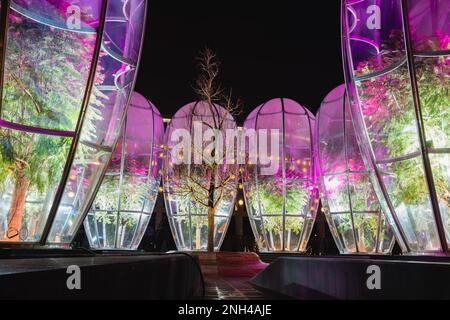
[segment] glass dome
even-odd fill
[[[312,113],[294,101],[282,98],[272,100],[262,105],[252,112],[245,121],[244,128],[248,132],[256,129],[259,149],[263,143],[265,129],[280,133],[271,137],[267,153],[269,162],[275,161],[277,169],[275,174],[268,175],[263,169],[267,166],[268,161],[262,161],[263,154],[259,151],[258,160],[250,160],[255,156],[247,152],[247,160],[243,172],[244,191],[248,213],[254,233],[259,245],[260,251],[267,252],[305,252],[314,224],[319,203],[318,192],[316,184],[316,170],[314,156],[314,146],[313,132],[315,124],[315,119]]]
[[[122,250],[137,250],[146,230],[151,218],[158,194],[160,185],[162,160],[161,156],[164,133],[164,126],[162,117],[154,105],[141,95],[135,92],[132,97],[131,103],[128,110],[125,124],[102,184],[84,224],[86,232],[91,248],[105,250],[117,249]]]
[[[450,2],[446,0],[408,0],[352,1],[343,1],[342,16],[344,62],[346,66],[347,85],[351,100],[353,113],[363,150],[363,154],[371,168],[376,188],[384,210],[391,220],[398,241],[404,251],[416,254],[448,253],[450,241],[450,114],[449,110],[450,66]]]
[[[0,245],[47,246],[68,247],[76,234],[90,206],[120,133],[120,129],[133,87],[142,43],[147,1],[141,0],[119,1],[93,0],[11,0],[2,2],[0,19],[0,73]]]
[[[345,84],[332,91],[324,100],[317,116],[318,158],[317,162],[320,168],[322,207],[333,235],[341,254],[391,254],[395,241],[394,235],[383,212],[371,182],[369,173],[366,169],[358,144],[351,116],[346,93]]]
[[[235,121],[230,113],[222,107],[217,105],[211,106],[205,102],[198,102],[188,104],[179,110],[172,119],[166,131],[165,139],[167,148],[163,166],[163,176],[165,200],[169,221],[179,251],[207,251],[208,237],[208,203],[213,197],[217,207],[214,216],[214,250],[219,251],[225,236],[234,208],[237,191],[237,182],[239,171],[239,167],[236,162],[209,161],[205,153],[211,145],[211,139],[205,138],[209,129],[214,128],[223,136],[222,142],[227,140],[228,130],[235,133],[237,128]],[[181,137],[189,140],[181,147],[177,146]],[[210,196],[211,185],[215,186],[214,196]],[[218,163],[217,170],[213,169],[211,162]],[[216,147],[216,156],[220,148]],[[221,197],[222,201],[216,201]]]

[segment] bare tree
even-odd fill
[[[173,178],[171,182],[172,194],[190,203],[194,203],[197,210],[201,211],[206,209],[208,214],[208,233],[207,250],[213,253],[215,245],[215,217],[225,198],[229,198],[236,189],[239,170],[237,162],[229,163],[223,161],[223,153],[219,149],[226,144],[219,144],[220,137],[214,135],[214,143],[215,147],[211,150],[210,157],[205,157],[205,146],[203,142],[200,147],[192,141],[190,151],[189,159],[198,158],[201,162],[173,166]],[[219,81],[220,65],[214,52],[209,49],[201,50],[198,60],[199,75],[195,83],[194,90],[198,100],[204,107],[199,109],[194,107],[189,115],[191,127],[194,121],[201,123],[202,128],[210,129],[223,137],[227,129],[236,129],[233,117],[240,114],[240,100],[234,101],[231,92],[225,91]],[[194,220],[193,224],[197,224],[197,243],[196,248],[200,250],[198,241],[200,231],[198,223]],[[180,154],[181,158],[187,155]]]

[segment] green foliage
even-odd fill
[[[249,203],[259,215],[259,205],[261,205],[261,213],[264,217],[264,229],[278,235],[282,231],[283,223],[283,200],[282,191],[279,187],[278,183],[274,178],[270,178],[260,181],[260,186],[256,190],[256,186],[252,186],[250,192],[254,196],[248,199]],[[300,234],[303,228],[304,221],[303,217],[305,210],[309,210],[309,193],[302,184],[298,185],[292,181],[286,189],[286,214],[295,215],[299,217],[287,217],[285,220],[286,229],[291,231],[298,235]],[[256,203],[259,199],[260,204]]]
[[[108,224],[116,223],[116,215],[119,208],[119,176],[106,176],[103,181],[100,189],[96,197],[93,207],[98,210],[106,210],[107,212],[103,213],[99,212],[95,215],[98,221]],[[142,177],[126,176],[125,175],[120,192],[120,210],[141,212],[146,201],[148,201],[149,195],[149,186]],[[134,215],[127,215],[122,213],[121,216],[120,225],[126,225],[131,228],[132,228],[136,225],[137,221]]]
[[[90,68],[94,39],[86,36],[52,29],[36,23],[24,21],[10,24],[8,47],[6,58],[4,96],[2,114],[3,119],[17,123],[46,128],[71,131],[75,129],[78,119],[87,79]],[[59,181],[71,143],[71,139],[29,134],[12,130],[0,129],[0,185],[4,185],[8,178],[15,180],[18,175],[24,173],[29,182],[29,189],[42,193]],[[101,104],[98,99],[103,97],[96,88],[85,123],[85,135],[95,135],[95,122],[101,119]],[[98,75],[98,81],[102,81],[102,76]]]
[[[360,91],[370,136],[379,156],[391,158],[404,156],[420,150],[417,131],[416,118],[412,99],[409,75],[407,67],[403,66],[387,75],[375,78],[361,84]],[[448,92],[450,85],[450,66],[448,58],[443,57],[416,59],[416,71],[427,139],[427,148],[447,148],[450,140],[450,96]],[[417,206],[428,202],[428,191],[423,171],[423,165],[421,159],[414,159],[397,162],[390,166],[385,166],[384,170],[388,178],[393,184],[391,188],[393,194],[392,198],[396,206],[401,204]],[[439,196],[442,203],[450,207],[450,184],[448,174],[450,164],[445,156],[432,156],[432,161],[435,183],[438,187]],[[359,65],[359,70],[369,74],[379,68],[379,64],[374,59]],[[389,54],[384,54],[382,64],[388,65],[392,58]],[[437,40],[431,39],[426,45],[433,47],[438,47]],[[386,45],[384,49],[388,52],[393,49]]]
[[[286,213],[290,214],[299,215],[303,214],[304,211],[309,202],[309,196],[307,190],[301,187],[297,188],[292,188],[286,189]],[[270,186],[264,186],[259,188],[259,195],[263,212],[266,215],[274,215],[283,213],[283,196],[277,193],[270,189]]]

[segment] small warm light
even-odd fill
[[[244,206],[245,203],[243,199],[240,199],[238,202],[239,206],[242,206],[240,207]]]
[[[164,157],[164,153],[162,152],[159,154],[160,158],[163,158]]]
[[[70,175],[70,180],[76,180],[77,178],[77,176],[75,175]]]
[[[239,185],[239,189],[243,190],[241,189],[243,189],[243,184],[241,182]]]
[[[164,192],[164,188],[163,187],[159,187],[158,190],[161,194],[162,193]]]
[[[75,193],[73,192],[69,192],[68,195],[69,198],[74,198],[75,197]]]

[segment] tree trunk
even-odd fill
[[[106,219],[105,217],[102,221],[102,225],[103,241],[103,247],[108,247],[109,245],[108,240],[106,234],[106,224],[105,219]]]
[[[216,208],[215,207],[215,201],[216,179],[218,167],[214,165],[212,169],[211,175],[211,179],[209,188],[208,193],[208,236],[207,251],[211,253],[215,251],[214,244],[214,221]]]
[[[287,239],[286,243],[287,242],[285,250],[290,251],[291,249],[291,240],[292,230],[290,229],[287,230],[288,234]]]
[[[200,223],[199,222],[196,226],[196,250],[201,250],[201,227],[202,227]]]
[[[24,172],[19,172],[17,176],[14,188],[11,204],[8,215],[8,229],[6,237],[8,241],[15,242],[20,241],[20,232],[22,225],[22,220],[24,212],[27,192],[30,182],[28,178],[26,177]]]
[[[208,252],[214,252],[215,248],[214,249],[215,239],[214,229],[215,223],[215,212],[214,208],[209,208],[208,211],[208,246],[207,248]]]
[[[362,223],[361,226],[358,230],[359,240],[359,251],[362,253],[368,252],[367,251],[365,244],[365,233],[364,226]]]

